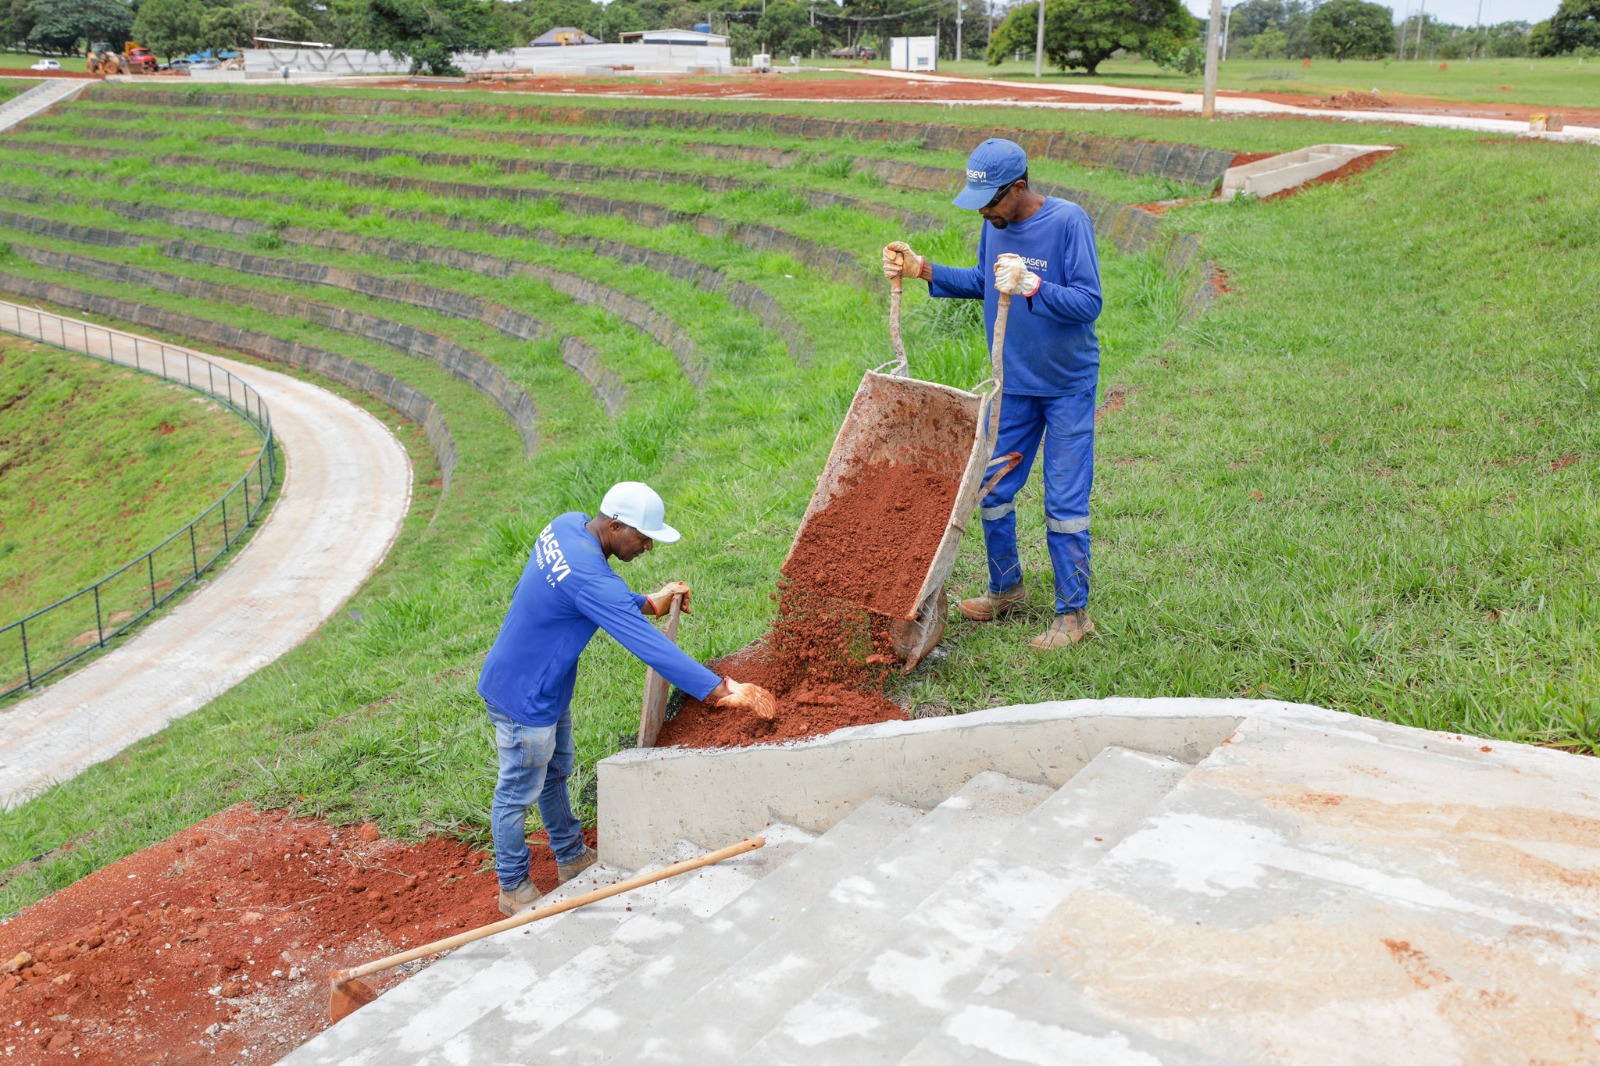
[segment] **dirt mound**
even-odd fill
[[[1321,100],[1308,102],[1306,106],[1330,109],[1358,110],[1385,109],[1392,106],[1390,101],[1384,99],[1374,92],[1347,91]]]
[[[484,856],[459,842],[438,838],[411,845],[380,839],[375,826],[342,828],[238,805],[88,876],[0,924],[0,1020],[9,1062],[153,1063],[275,1061],[326,1027],[330,972],[499,919],[494,875],[481,870]],[[542,888],[554,888],[556,872],[548,848],[535,847],[533,877]],[[406,974],[392,972],[379,987],[398,983]]]
[[[907,464],[872,467],[849,479],[827,508],[813,516],[787,562],[776,594],[779,615],[772,629],[753,646],[712,664],[713,669],[770,689],[779,699],[779,714],[771,721],[687,699],[657,739],[661,746],[724,747],[797,739],[855,725],[906,718],[904,711],[883,693],[886,680],[899,663],[889,638],[890,617],[910,614],[941,539],[959,487],[957,482]]]

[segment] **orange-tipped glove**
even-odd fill
[[[720,698],[715,705],[719,707],[729,707],[754,713],[756,717],[765,720],[772,720],[777,715],[777,700],[772,693],[761,686],[749,683],[740,683],[727,676],[722,683],[728,694]]]
[[[1042,282],[1040,277],[1028,269],[1022,257],[1008,253],[998,256],[994,268],[996,289],[1000,292],[1016,296],[1030,297],[1037,292]]]
[[[905,242],[895,241],[884,247],[882,255],[882,268],[885,277],[890,280],[898,278],[921,278],[925,262],[924,258],[916,254]]]
[[[672,581],[665,584],[658,590],[652,593],[646,594],[646,601],[641,612],[657,617],[666,616],[670,611],[673,596],[682,596],[681,611],[686,614],[690,612],[690,584],[682,581]]]

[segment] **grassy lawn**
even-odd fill
[[[86,71],[86,59],[83,55],[63,56],[44,56],[32,53],[0,51],[0,70],[29,70],[35,62],[43,58],[57,59],[61,70],[81,73]]]
[[[1600,308],[1591,296],[1600,248],[1592,217],[1600,186],[1591,148],[1378,126],[1402,151],[1358,179],[1279,202],[1200,205],[1167,216],[1170,227],[1198,232],[1232,289],[1202,320],[1179,323],[1177,290],[1154,257],[1103,250],[1102,391],[1122,389],[1125,404],[1102,422],[1096,446],[1094,615],[1101,639],[1057,657],[1031,654],[1025,642],[1047,622],[1049,574],[1037,482],[1018,499],[1032,610],[1014,625],[949,627],[946,656],[922,666],[898,694],[932,714],[1046,699],[1112,696],[1273,696],[1431,728],[1600,751],[1600,505],[1592,490],[1600,447]],[[486,203],[337,186],[340,169],[405,166],[321,160],[328,182],[306,182],[293,221],[547,261],[649,298],[699,340],[708,380],[695,390],[665,353],[646,345],[624,411],[609,421],[550,349],[501,347],[473,324],[389,306],[381,314],[422,325],[514,366],[540,404],[540,452],[526,460],[503,415],[464,385],[397,353],[263,314],[7,261],[5,269],[345,349],[433,394],[457,438],[462,465],[436,513],[418,513],[380,573],[313,641],[160,734],[0,818],[0,870],[50,851],[0,885],[5,913],[242,798],[416,833],[441,830],[483,840],[493,774],[489,734],[474,682],[537,531],[562,510],[591,509],[611,481],[637,476],[660,488],[685,539],[622,568],[635,588],[682,576],[700,597],[681,639],[699,657],[736,650],[765,629],[774,578],[861,371],[887,358],[881,288],[815,275],[788,258],[674,227],[563,215],[539,201]],[[602,235],[702,260],[764,287],[806,327],[816,353],[804,364],[722,301],[599,258],[358,212],[376,204]],[[749,168],[772,181],[771,200],[652,185],[612,193],[786,228],[869,259],[893,225],[864,213],[809,209],[785,191],[802,182],[885,196],[836,174]],[[137,149],[115,163],[70,162],[74,179],[18,168],[7,180],[63,190],[267,218],[265,205],[167,190],[161,182],[236,187],[253,179],[195,168],[176,175]],[[576,693],[580,803],[592,811],[592,766],[635,727],[643,668],[604,636],[588,650]],[[1028,122],[1249,151],[1281,150],[1326,139],[1323,123],[1047,113]],[[965,386],[984,376],[984,342],[970,306],[929,299],[914,285],[907,299],[906,343],[919,374]],[[761,106],[725,101],[705,106],[1013,127],[1015,111]],[[72,204],[50,207],[6,199],[4,210],[169,236],[179,231]],[[939,262],[969,262],[976,234],[970,217],[951,213],[947,227],[914,240]],[[580,326],[584,315],[541,290],[497,282],[490,297]],[[148,248],[140,266],[278,291],[248,275],[175,264]],[[975,523],[950,588],[965,596],[981,585]],[[455,289],[485,284],[477,275],[391,264],[389,269]],[[270,253],[377,270],[383,263],[284,246]],[[464,166],[455,181],[544,187],[537,175],[501,178]],[[244,249],[250,240],[207,232],[191,239]],[[293,180],[257,180],[263,193],[294,193]],[[594,150],[566,148],[547,155],[586,160]],[[721,170],[685,153],[678,166]]]
[[[1307,68],[1301,60],[1265,60],[1231,57],[1219,67],[1219,89],[1256,94],[1283,92],[1307,95],[1330,95],[1347,91],[1396,93],[1483,104],[1518,103],[1590,108],[1600,107],[1600,60],[1569,57],[1448,61],[1442,71],[1439,60],[1354,60],[1341,63],[1318,57]],[[1107,60],[1092,78],[1080,72],[1063,73],[1046,65],[1044,82],[1057,85],[1106,84],[1175,91],[1201,91],[1202,75],[1184,75],[1141,60]],[[1034,64],[1030,59],[991,66],[979,60],[941,61],[939,74],[1033,80]],[[887,70],[887,61],[879,60],[866,65]]]
[[[0,620],[7,623],[95,581],[156,545],[217,499],[243,475],[261,449],[261,435],[237,415],[187,389],[153,377],[0,334],[0,464],[7,490],[0,497]]]
[[[0,78],[0,104],[39,84],[37,81],[18,78]]]

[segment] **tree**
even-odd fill
[[[821,32],[809,24],[807,7],[793,0],[769,0],[767,10],[761,17],[757,25],[757,35],[765,50],[775,57],[793,55],[806,56],[821,48],[823,41]]]
[[[325,39],[317,36],[317,27],[303,14],[279,0],[235,0],[235,2],[210,8],[202,17],[201,34],[208,46],[242,48],[251,46],[257,37],[298,40]],[[146,7],[157,0],[142,0]]]
[[[1312,41],[1319,50],[1341,62],[1346,57],[1373,58],[1387,55],[1393,46],[1394,26],[1391,9],[1363,0],[1328,0],[1311,13],[1308,28]]]
[[[134,21],[132,30],[134,39],[158,54],[169,58],[196,52],[207,45],[202,31],[202,20],[206,12],[203,0],[143,0]]]
[[[364,12],[357,10],[358,20],[352,28],[352,47],[383,51],[410,59],[411,74],[459,75],[461,71],[452,63],[454,53],[482,54],[514,44],[504,25],[496,19],[490,0],[367,0]]]
[[[68,54],[79,50],[80,43],[87,44],[107,42],[119,48],[128,39],[134,20],[133,9],[118,0],[34,0],[27,11],[34,22],[27,36],[28,44],[40,50]]]
[[[1197,22],[1177,0],[1049,0],[1045,9],[1045,58],[1059,70],[1082,69],[1093,76],[1099,64],[1119,49],[1141,53],[1159,59],[1176,51],[1196,32]],[[1038,4],[1016,6],[996,30],[985,55],[988,63],[996,66],[1015,51],[1033,52],[1036,42]]]
[[[1554,50],[1552,54],[1567,54],[1579,48],[1600,49],[1600,0],[1563,0],[1555,14],[1549,21],[1550,40]]]

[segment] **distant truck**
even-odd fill
[[[86,65],[89,73],[109,74],[154,74],[160,66],[157,57],[148,49],[131,42],[126,42],[121,52],[113,51],[108,42],[91,45],[86,57]]]
[[[875,49],[861,44],[855,44],[834,49],[829,54],[831,58],[840,59],[852,59],[873,60],[877,57]]]

